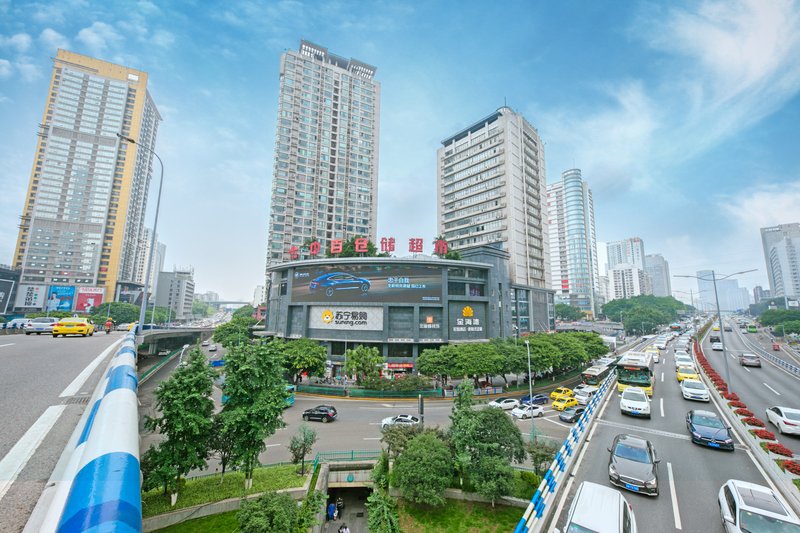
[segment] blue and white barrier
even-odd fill
[[[614,388],[616,371],[612,370],[587,406],[587,408],[570,431],[539,486],[515,529],[515,533],[527,533],[540,530],[546,523],[545,513],[560,487],[559,483],[568,473],[569,468],[576,457],[576,453],[586,436],[587,431],[598,407],[605,397],[608,390]]]
[[[65,470],[63,481],[58,486],[39,531],[60,533],[84,531],[142,532],[139,449],[136,350],[133,333],[127,335],[109,364],[104,377],[94,391],[89,406],[90,410]]]

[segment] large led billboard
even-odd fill
[[[430,266],[394,264],[378,264],[362,265],[342,264],[340,265],[322,265],[296,268],[293,275],[292,298],[293,303],[304,302],[317,303],[340,302],[404,303],[442,303],[442,271],[440,267]]]

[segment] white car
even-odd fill
[[[711,347],[713,351],[723,351],[723,346],[721,342],[714,342],[716,343],[712,343]]]
[[[564,531],[566,533],[587,531],[609,533],[638,533],[635,517],[632,508],[620,491],[595,483],[584,481],[579,485],[569,511]],[[555,529],[555,533],[561,533],[560,529]]]
[[[798,409],[776,406],[766,408],[766,413],[768,420],[778,428],[779,433],[786,434],[800,435],[800,410]]]
[[[212,344],[208,347],[208,351],[212,352],[213,351],[217,351],[217,346],[216,344]]]
[[[39,335],[42,333],[52,333],[54,325],[58,322],[58,319],[53,317],[37,317],[24,325],[24,331],[26,335],[35,334]]]
[[[599,390],[598,387],[587,385],[580,389],[581,390],[574,389],[575,394],[575,398],[578,402],[579,405],[586,406],[597,391]]]
[[[420,423],[420,419],[415,416],[406,414],[402,414],[392,417],[388,417],[383,419],[381,423],[381,429],[385,429],[388,427],[395,425],[404,425],[409,426],[416,425]]]
[[[620,401],[620,408],[622,413],[634,416],[640,416],[650,418],[651,415],[650,400],[644,390],[638,387],[627,387],[622,393]]]
[[[782,499],[768,487],[738,480],[729,480],[719,489],[718,500],[723,526],[726,533],[765,532],[795,532],[800,531],[800,519]]]
[[[208,340],[204,340],[203,342],[202,340],[201,346],[208,346],[210,345],[210,341]]]
[[[493,407],[500,408],[504,410],[510,410],[515,408],[519,406],[520,404],[519,400],[512,398],[504,397],[500,397],[488,403],[489,407]]]
[[[685,399],[709,402],[710,401],[710,397],[708,389],[703,382],[693,379],[684,379],[680,384],[682,394]]]
[[[691,356],[675,356],[675,366],[676,372],[679,367],[684,366],[688,366],[695,367],[695,363]]]
[[[515,418],[523,419],[537,417],[544,417],[544,407],[540,405],[536,405],[524,404],[526,405],[521,405],[512,409],[511,414]]]
[[[680,356],[682,355],[687,357],[691,357],[691,355],[685,350],[675,350],[675,357]]]

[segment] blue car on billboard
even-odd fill
[[[313,280],[309,284],[309,289],[311,292],[324,291],[325,295],[329,297],[333,296],[335,291],[344,290],[357,290],[365,294],[370,288],[370,281],[366,279],[360,278],[344,272],[332,272],[320,276]]]

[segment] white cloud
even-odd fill
[[[19,33],[9,37],[0,36],[0,47],[12,48],[21,53],[27,51],[30,47],[32,41],[30,35],[23,33]]]
[[[11,100],[10,98],[0,93],[0,104],[7,102],[10,102]]]
[[[23,81],[30,82],[38,80],[42,77],[42,71],[38,64],[31,63],[29,58],[23,58],[20,60],[15,62],[14,65],[15,69],[19,72]]]
[[[40,33],[39,40],[43,46],[50,50],[54,53],[58,49],[69,49],[69,42],[67,38],[52,28],[46,28]]]
[[[0,59],[0,78],[10,77],[12,70],[11,62],[5,59]]]
[[[123,40],[122,36],[109,24],[102,22],[94,22],[91,26],[80,30],[76,39],[88,47],[93,55],[99,55],[106,51],[111,46]]]
[[[153,33],[152,37],[150,38],[151,42],[157,46],[164,48],[169,48],[174,44],[175,40],[175,36],[171,33],[167,31],[162,30],[158,30]]]
[[[800,204],[800,180],[788,183],[760,185],[740,191],[735,197],[724,197],[718,204],[721,211],[740,229],[750,229],[794,222],[800,222],[800,212],[798,208]]]

